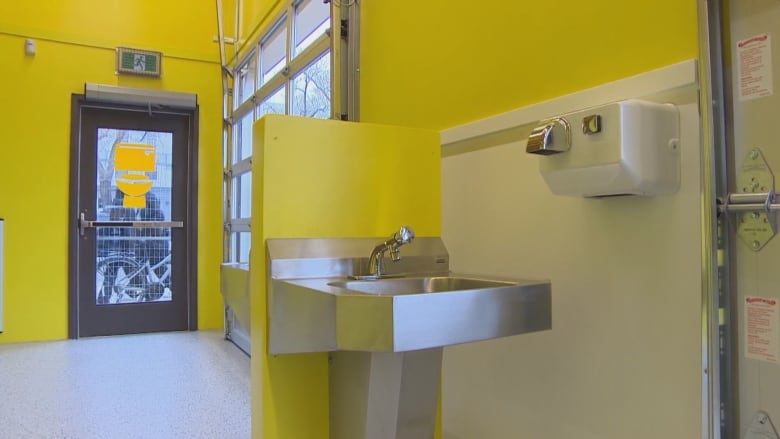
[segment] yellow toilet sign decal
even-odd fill
[[[146,144],[118,143],[115,150],[115,159],[116,185],[124,195],[123,208],[146,208],[146,194],[151,190],[153,182],[146,173],[156,171],[156,148],[152,145]]]

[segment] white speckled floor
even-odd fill
[[[221,332],[199,331],[93,338],[65,341],[0,345],[0,439],[66,439],[179,438],[238,439],[250,437],[250,359],[230,342],[225,341]]]

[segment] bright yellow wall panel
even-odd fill
[[[435,131],[368,124],[268,115],[256,123],[254,131],[252,237],[251,265],[253,274],[251,286],[252,328],[252,407],[253,437],[268,439],[320,439],[328,435],[328,370],[326,354],[269,356],[266,349],[267,324],[265,240],[269,238],[298,237],[387,237],[404,223],[412,226],[418,236],[439,236],[441,232],[441,207],[439,134]]]
[[[438,149],[428,147],[439,143],[439,136],[436,132],[363,124],[347,124],[324,120],[306,121],[305,130],[296,127],[303,122],[296,118],[273,119],[275,136],[265,141],[265,161],[293,163],[297,172],[291,172],[283,166],[264,167],[266,183],[274,182],[275,191],[266,191],[265,205],[275,207],[265,212],[265,227],[269,236],[279,237],[292,236],[388,236],[401,225],[409,223],[420,237],[439,234],[440,214],[438,209],[440,154]],[[337,133],[337,137],[330,134],[334,127],[346,127],[353,128]]]
[[[177,59],[163,59],[163,79],[117,76],[114,72],[114,51],[41,40],[37,41],[37,53],[34,57],[24,56],[24,38],[0,35],[0,59],[4,60],[0,74],[0,90],[7,105],[0,112],[0,130],[5,134],[0,153],[0,215],[6,219],[4,333],[0,335],[0,342],[58,339],[67,337],[68,293],[68,234],[75,219],[69,217],[71,93],[83,93],[85,82],[193,92],[198,94],[200,108],[198,272],[199,328],[217,328],[222,326],[222,302],[219,293],[218,265],[221,260],[221,111],[220,72],[218,64]]]
[[[127,46],[161,51],[168,55],[214,61],[218,61],[218,45],[212,41],[217,34],[216,6],[214,1],[196,1],[183,3],[171,0],[135,0],[131,1],[115,0],[29,0],[25,1],[0,1],[0,31],[42,39],[63,40],[81,44],[105,47]]]
[[[613,0],[591,2],[573,1],[495,1],[482,3],[435,0],[415,3],[407,9],[391,1],[361,2],[361,120],[365,121],[442,129],[579,90],[698,56],[696,1],[669,0],[628,2]]]

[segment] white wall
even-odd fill
[[[443,237],[451,256],[451,269],[456,272],[552,280],[553,330],[446,348],[443,367],[443,427],[445,439],[514,439],[701,438],[701,319],[700,152],[697,106],[692,101],[681,106],[682,183],[679,192],[672,196],[649,198],[580,199],[552,195],[538,172],[538,157],[526,154],[523,141],[460,154],[443,158]]]

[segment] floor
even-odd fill
[[[199,438],[250,438],[250,358],[225,339],[221,331],[198,331],[92,338],[64,341],[0,345],[0,438],[48,439]]]

